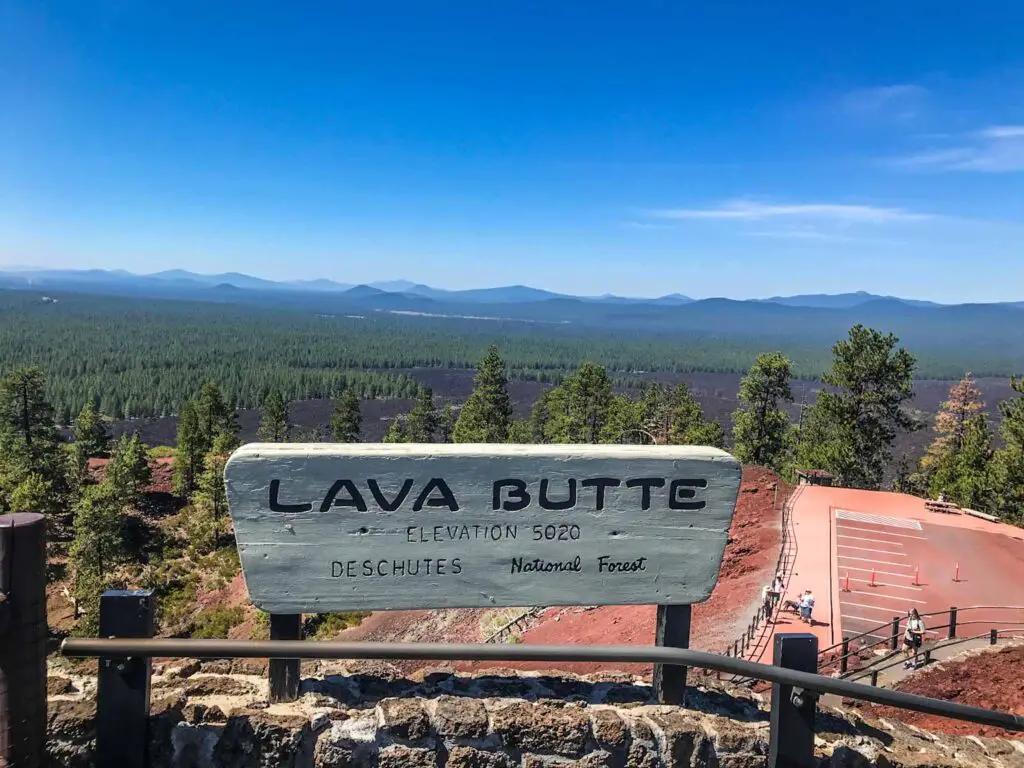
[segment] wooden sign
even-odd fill
[[[546,605],[687,604],[707,599],[717,580],[740,483],[741,465],[723,450],[688,446],[423,444],[248,444],[232,454],[225,471],[228,498],[244,574],[252,601],[265,612],[293,614],[330,611]]]

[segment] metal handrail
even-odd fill
[[[651,663],[701,668],[746,676],[819,694],[829,694],[936,715],[955,718],[1016,731],[1024,731],[1024,716],[875,687],[841,679],[692,650],[666,647],[612,646],[453,644],[317,642],[289,640],[252,641],[237,640],[157,639],[112,639],[70,638],[63,641],[60,652],[65,656],[106,658],[157,657],[211,658],[384,659],[518,661],[577,661]]]
[[[871,677],[872,673],[881,672],[893,668],[902,662],[894,661],[888,664],[881,662],[863,668],[851,671],[844,679],[855,681],[867,677]],[[973,636],[949,639],[937,643],[927,650],[932,651],[968,642],[991,637],[991,633],[983,633]],[[997,630],[998,634],[1013,631],[1008,629]],[[1020,625],[1020,629],[1024,629],[1024,625]],[[893,651],[897,655],[900,651]]]
[[[860,633],[846,638],[841,642],[818,651],[819,657],[823,657],[830,652],[842,648],[844,644],[848,644],[863,637],[874,635],[878,630],[890,630],[893,624],[891,619]],[[966,606],[957,608],[957,616],[962,615],[965,611],[986,610],[1017,610],[1024,611],[1024,606]],[[949,614],[951,609],[947,609],[918,614],[923,618]],[[948,628],[949,624],[933,626],[930,631],[937,629]],[[957,625],[966,625],[972,622],[962,622],[958,620]],[[863,647],[870,647],[876,643]],[[905,619],[902,615],[901,622]]]
[[[861,645],[842,655],[827,659],[823,662],[819,658],[819,669],[830,666],[852,657],[859,658],[862,653],[880,645],[890,645],[894,639],[890,636],[865,645]],[[955,625],[959,627],[976,625],[1016,627],[1024,631],[1024,621],[990,621],[982,619],[959,622]],[[942,624],[926,630],[925,634],[936,634],[937,630],[947,629],[953,625],[949,624]],[[882,627],[891,630],[892,621]],[[956,640],[956,638],[949,638],[949,640]]]

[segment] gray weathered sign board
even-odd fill
[[[234,452],[225,469],[227,494],[244,573],[252,602],[269,613],[306,613],[323,611],[542,605],[689,604],[707,599],[716,583],[739,488],[741,465],[723,450],[689,446],[422,444],[248,444]]]

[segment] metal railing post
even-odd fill
[[[840,673],[845,674],[848,670],[849,641],[844,638],[842,642],[840,665]]]
[[[96,745],[96,768],[145,768],[147,759],[148,724],[150,696],[151,659],[147,657],[99,658],[97,686]],[[152,638],[154,633],[154,599],[150,590],[127,591],[108,590],[100,598],[99,633],[101,637],[128,638]]]
[[[900,616],[894,616],[892,623],[892,633],[890,641],[891,645],[891,650],[898,650],[899,646],[900,624],[901,619]]]
[[[998,634],[998,629],[990,629],[990,645],[994,645],[997,644]]]
[[[954,606],[950,608],[948,627],[948,639],[955,639],[957,630],[957,616],[958,608]]]
[[[43,515],[35,513],[18,513],[0,516],[0,766],[26,766],[36,768],[44,764],[47,733],[46,659],[47,624],[46,615],[46,522]]]
[[[814,723],[818,694],[795,686],[773,683],[771,700],[769,757],[766,768],[809,768],[816,765],[814,757]],[[793,670],[814,673],[817,668],[817,639],[813,634],[795,633],[775,635],[773,665]]]

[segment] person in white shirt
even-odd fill
[[[919,653],[922,646],[925,632],[925,626],[916,607],[909,610],[903,642],[903,651],[906,658],[903,668],[910,669],[919,667]]]

